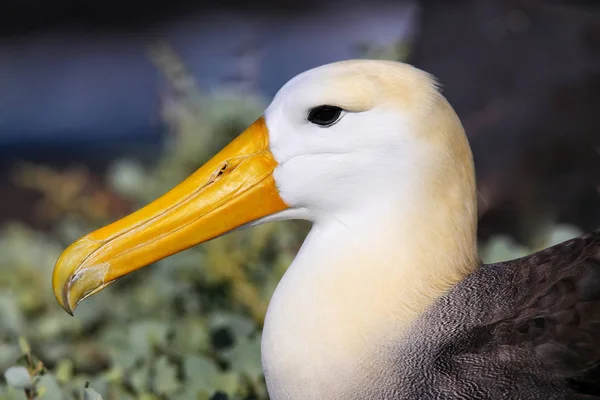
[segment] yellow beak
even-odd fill
[[[67,248],[59,258],[54,268],[52,285],[55,296],[62,307],[70,314],[82,300],[98,292],[120,277],[154,262],[221,235],[245,224],[289,208],[279,196],[272,174],[277,164],[269,149],[268,132],[263,118],[260,118],[203,166],[180,184],[150,204],[126,217],[81,238]]]

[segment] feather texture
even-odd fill
[[[395,385],[397,398],[416,399],[600,399],[600,231],[573,239],[520,259],[483,266],[437,301],[414,326],[397,366],[403,371],[402,382],[393,384],[389,381],[388,395]],[[425,360],[420,354],[428,354]]]

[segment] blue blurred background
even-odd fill
[[[133,15],[138,21],[129,21],[121,16],[120,21],[111,21],[108,16],[93,18],[93,8],[85,20],[58,21],[53,25],[47,22],[23,32],[6,33],[0,42],[0,102],[2,113],[0,117],[1,144],[4,149],[18,149],[16,155],[36,152],[31,146],[55,146],[56,150],[86,150],[100,145],[110,152],[120,150],[122,144],[136,141],[147,143],[160,138],[161,128],[156,122],[161,86],[157,70],[148,57],[148,47],[154,39],[167,41],[182,58],[201,87],[210,90],[223,85],[236,85],[271,98],[288,79],[305,70],[319,65],[343,59],[360,57],[361,45],[371,45],[383,48],[410,37],[415,27],[418,8],[417,3],[384,1],[364,2],[306,2],[294,4],[277,3],[215,8],[190,4],[190,10],[184,9],[167,16],[168,7],[161,6],[166,15],[162,18]],[[113,5],[116,13],[122,12],[124,6],[137,7],[132,0]],[[12,7],[18,11],[20,6],[15,2]],[[46,11],[41,6],[37,13]],[[58,11],[50,8],[46,12]]]

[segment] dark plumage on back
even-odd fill
[[[594,232],[568,241],[520,259],[482,266],[435,303],[413,327],[398,363],[398,376],[401,381],[394,386],[404,388],[394,399],[542,399],[600,399],[600,232]]]
[[[489,327],[494,327],[489,331],[490,341],[479,344],[484,352],[490,345],[499,350],[503,346],[515,346],[529,348],[551,375],[571,388],[574,394],[600,396],[600,232],[594,232],[568,241],[520,259],[503,263],[502,267],[513,271],[514,276],[513,311],[507,315],[494,315]]]

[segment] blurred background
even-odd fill
[[[154,4],[137,0],[105,0],[101,2],[4,0],[0,8],[0,368],[0,399],[266,399],[259,352],[261,326],[270,296],[310,227],[302,222],[273,223],[223,237],[165,260],[125,278],[79,307],[74,318],[67,316],[53,298],[50,281],[53,265],[62,250],[73,240],[144,205],[177,184],[259,116],[279,88],[294,75],[318,65],[349,58],[377,58],[407,61],[439,77],[444,93],[462,119],[473,148],[477,170],[481,255],[488,263],[517,257],[600,227],[600,7],[595,1],[483,0],[344,1],[290,0],[223,1],[175,0]]]

